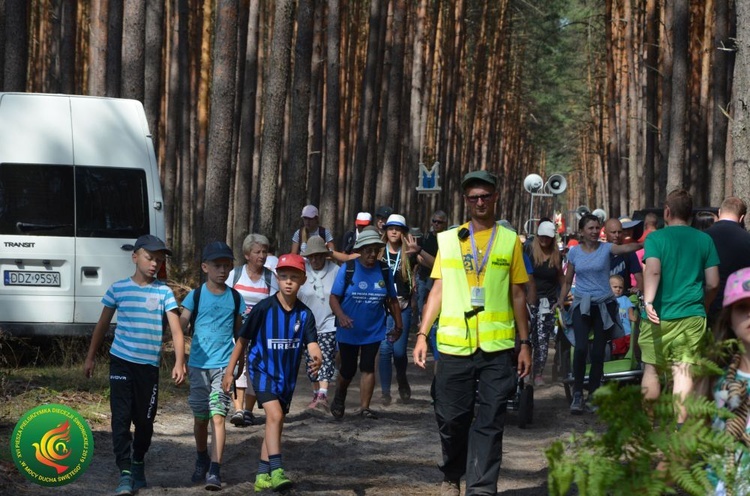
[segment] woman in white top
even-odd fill
[[[340,267],[330,259],[331,253],[326,247],[325,241],[318,235],[309,237],[305,250],[302,254],[307,258],[306,270],[307,280],[298,293],[298,298],[311,309],[314,314],[318,336],[318,343],[321,349],[323,360],[322,366],[315,377],[308,375],[313,387],[313,398],[308,408],[329,411],[327,394],[329,382],[333,380],[335,376],[336,332],[335,317],[329,303],[332,286]]]
[[[255,305],[278,290],[278,283],[272,271],[264,266],[268,255],[269,241],[265,236],[258,234],[249,234],[243,242],[243,254],[247,263],[241,267],[237,267],[231,271],[227,278],[226,284],[237,290],[243,298],[246,306],[244,320]],[[233,399],[235,411],[229,422],[238,427],[253,425],[255,420],[252,411],[257,400],[251,384],[248,380],[246,360],[245,367],[235,386],[236,394]]]

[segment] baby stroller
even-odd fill
[[[509,394],[507,401],[507,410],[517,411],[518,423],[519,428],[524,429],[533,422],[534,392],[533,385],[528,381],[527,383],[527,378],[517,378],[516,388]],[[518,338],[516,338],[516,345],[514,351],[513,362],[514,370],[518,363],[518,354],[520,350],[520,346],[518,342]]]
[[[624,354],[613,354],[613,349],[617,352],[617,348],[622,346],[622,340],[609,341],[606,347],[602,383],[614,381],[633,384],[640,383],[643,372],[639,358],[640,354],[637,349],[638,325],[634,325],[631,333],[627,350]],[[572,313],[567,306],[558,320],[561,328],[557,335],[555,351],[555,374],[557,378],[562,380],[568,404],[572,401],[572,390],[574,381],[573,374],[573,352]],[[590,365],[587,364],[584,380],[584,387],[588,386]]]

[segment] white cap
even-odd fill
[[[388,218],[386,224],[385,222],[385,227],[397,226],[403,228],[408,228],[406,221],[404,216],[397,214],[391,214]]]
[[[318,217],[319,213],[317,208],[313,205],[306,205],[302,210],[302,212],[301,217],[312,218]]]
[[[556,233],[555,230],[555,226],[552,222],[544,221],[539,224],[537,230],[537,236],[544,236],[554,238]]]
[[[370,213],[366,212],[359,212],[356,217],[355,224],[355,225],[360,226],[366,226],[372,223],[372,217]]]

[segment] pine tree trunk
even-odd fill
[[[89,21],[89,52],[88,63],[89,67],[88,80],[88,94],[96,96],[104,96],[106,89],[107,61],[107,18],[108,0],[91,0],[91,15]],[[6,0],[6,2],[13,3],[15,0]],[[26,0],[17,0],[25,4]],[[6,50],[10,47],[6,42]],[[6,58],[5,63],[7,67],[8,62]],[[6,88],[10,89],[6,84]]]
[[[76,69],[76,39],[78,26],[76,22],[77,14],[77,2],[73,2],[63,1],[62,8],[62,27],[60,53],[60,91],[65,94],[71,94],[76,93],[76,83],[75,79]],[[0,72],[2,65],[0,62]],[[0,81],[0,88],[2,84]]]
[[[259,5],[261,0],[251,0],[249,7],[248,24],[245,54],[245,64],[244,79],[242,83],[241,115],[240,130],[240,146],[235,178],[235,189],[233,239],[233,246],[237,250],[241,246],[244,239],[250,232],[250,209],[253,201],[252,188],[252,176],[253,154],[255,146],[255,123],[258,68]]]
[[[264,96],[263,101],[264,119],[262,135],[262,145],[260,171],[260,216],[258,225],[262,234],[272,235],[276,226],[274,212],[277,200],[279,168],[282,151],[284,131],[284,113],[290,74],[291,47],[293,30],[294,0],[278,0],[275,5],[275,19],[266,79],[264,83]],[[277,238],[279,248],[288,246],[286,239]],[[290,226],[284,226],[286,230]]]
[[[232,144],[230,139],[234,115],[237,38],[238,4],[237,0],[218,0],[216,4],[215,37],[213,52],[213,76],[211,82],[211,101],[209,125],[208,154],[206,177],[206,194],[203,231],[204,244],[215,240],[226,241],[227,227]]]
[[[308,132],[310,141],[308,158],[307,187],[308,202],[320,207],[322,175],[323,151],[323,71],[324,62],[322,52],[323,48],[324,14],[325,6],[323,1],[315,1],[314,6],[314,22],[312,48],[312,55],[310,85],[311,91],[309,110]],[[323,218],[326,226],[334,227],[335,217],[331,218]]]
[[[734,158],[732,165],[733,192],[727,193],[747,200],[750,196],[750,143],[750,2],[737,1],[735,5],[736,11],[737,49],[734,69],[732,99],[733,117],[731,123],[732,145],[732,154]]]
[[[399,166],[399,155],[401,140],[402,88],[404,71],[406,0],[397,0],[394,4],[392,31],[391,65],[389,77],[389,91],[387,95],[387,108],[385,118],[387,122],[385,138],[386,142],[381,181],[382,203],[394,206],[394,187],[398,192]]]
[[[646,142],[643,185],[644,189],[643,206],[648,207],[655,205],[655,169],[657,162],[659,130],[657,98],[658,94],[658,70],[659,2],[655,0],[647,0],[645,21],[646,39],[646,58],[645,62],[646,80],[646,90],[645,109],[646,121],[645,125],[646,131]]]
[[[669,139],[669,150],[667,178],[667,193],[684,185],[683,176],[685,165],[687,138],[686,132],[687,124],[687,112],[688,104],[686,83],[689,79],[688,68],[688,52],[689,0],[675,0],[674,7],[673,40],[672,83],[671,128]]]
[[[121,93],[122,97],[136,99],[143,102],[145,92],[144,87],[145,63],[145,44],[146,10],[145,3],[140,0],[124,0],[123,19],[122,64]]]
[[[325,129],[325,170],[322,190],[329,192],[339,190],[339,169],[341,148],[340,137],[340,116],[341,110],[339,70],[341,66],[340,61],[341,54],[340,47],[341,20],[340,15],[340,0],[327,0],[326,37],[326,82],[325,86],[326,94]],[[323,194],[321,200],[320,210],[322,218],[333,219],[335,225],[341,225],[343,221],[338,194]]]
[[[710,186],[709,201],[711,205],[720,205],[725,196],[726,168],[726,145],[729,122],[728,116],[729,110],[728,60],[734,58],[736,52],[729,50],[734,46],[734,41],[729,39],[728,32],[729,0],[715,0],[714,39],[712,48],[714,60],[712,66],[713,77],[712,94],[712,130],[711,145]]]
[[[123,0],[108,0],[107,17],[107,36],[106,40],[107,44],[106,63],[106,96],[111,97],[120,97],[122,93],[122,87],[123,31],[124,25],[123,18],[124,10]]]
[[[299,215],[307,200],[307,185],[306,181],[309,146],[308,121],[310,108],[312,47],[314,22],[312,0],[298,0],[296,19],[297,24],[291,95],[291,116],[289,140],[289,161],[283,169],[284,178],[281,199],[281,226],[294,226],[299,220]],[[281,238],[279,247],[285,252],[288,240]],[[291,233],[287,234],[291,240]]]
[[[4,83],[3,87],[5,91],[16,91],[21,92],[26,91],[28,56],[29,47],[28,10],[29,6],[27,0],[5,0],[5,39],[3,40],[5,52],[4,69]]]
[[[155,148],[158,150],[160,146],[160,139],[159,126],[161,110],[162,80],[162,48],[165,41],[163,29],[164,17],[164,1],[146,2],[145,47],[144,88],[144,105],[149,126],[153,139]],[[188,75],[182,76],[187,79]]]

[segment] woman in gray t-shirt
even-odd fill
[[[643,246],[639,243],[632,243],[625,245],[615,245],[599,241],[600,225],[599,218],[588,213],[582,217],[579,223],[580,243],[569,251],[565,279],[558,302],[564,302],[571,287],[574,275],[576,279],[572,312],[575,341],[574,347],[573,370],[574,379],[573,398],[570,409],[572,414],[581,414],[587,406],[583,396],[583,389],[590,333],[593,331],[588,389],[590,396],[601,384],[606,343],[613,328],[619,325],[617,303],[609,285],[610,255],[619,255],[636,251]]]

